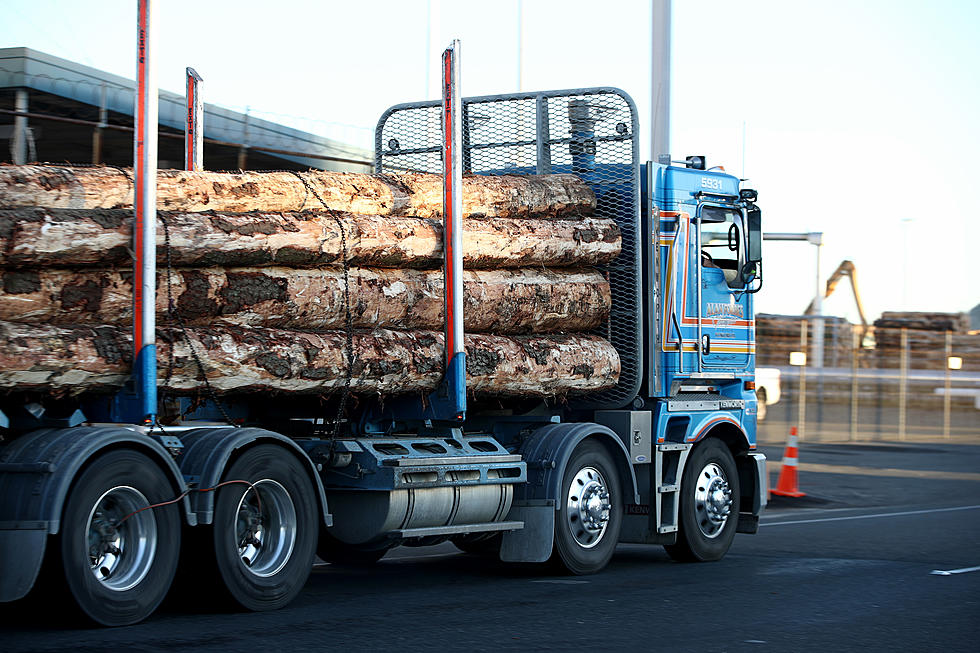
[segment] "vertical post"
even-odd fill
[[[518,94],[523,91],[523,57],[524,35],[524,13],[523,0],[518,0],[517,5],[517,90]]]
[[[907,388],[909,348],[907,328],[903,327],[901,330],[901,342],[899,386],[899,400],[898,431],[900,441],[906,439]]]
[[[807,363],[805,362],[800,368],[798,409],[798,431],[799,439],[803,440],[805,436],[806,408],[806,371]],[[800,351],[807,352],[807,338],[808,324],[806,318],[801,321],[801,330]]]
[[[11,159],[14,165],[24,165],[27,161],[28,123],[28,119],[26,115],[15,115],[13,127],[13,132],[10,144],[11,150]],[[26,89],[17,89],[15,92],[14,110],[18,113],[26,113],[28,110],[28,95]]]
[[[951,435],[950,425],[951,397],[951,376],[950,363],[952,339],[952,332],[947,330],[945,334],[945,347],[944,366],[945,370],[944,377],[944,394],[943,417],[943,435],[944,439],[950,439]]]
[[[668,164],[670,151],[669,133],[670,121],[670,85],[671,17],[671,0],[652,0],[651,48],[651,149],[650,158],[655,162]]]
[[[445,269],[445,307],[446,376],[451,400],[455,402],[454,418],[460,420],[464,418],[466,406],[466,378],[463,321],[462,243],[462,139],[460,77],[460,42],[455,39],[442,56],[443,116],[443,190]]]
[[[186,107],[185,130],[185,169],[191,171],[198,171],[203,170],[203,103],[200,96],[200,83],[204,80],[192,67],[186,67]]]
[[[853,441],[857,440],[858,409],[858,361],[860,342],[860,336],[856,331],[852,331],[851,383],[850,425],[850,440]]]
[[[237,166],[240,171],[246,169],[249,131],[250,106],[247,106],[244,121],[242,143],[239,149],[237,162]]]
[[[103,130],[107,124],[107,88],[105,83],[102,82],[100,92],[100,102],[98,123],[93,132],[92,157],[92,164],[100,164],[102,160],[102,146]]]
[[[155,288],[156,278],[156,198],[158,89],[153,54],[154,6],[152,0],[138,0],[137,57],[137,89],[135,113],[136,119],[134,134],[134,218],[134,250],[136,257],[134,268],[134,373],[140,413],[139,418],[143,423],[152,423],[156,414]]]
[[[551,173],[551,164],[550,121],[548,109],[548,99],[540,94],[536,99],[536,173],[542,175]]]
[[[810,234],[810,240],[816,247],[816,292],[814,304],[814,313],[816,317],[813,322],[813,332],[811,340],[813,344],[812,358],[814,367],[820,369],[824,368],[824,330],[825,324],[822,317],[823,313],[822,305],[825,293],[825,287],[822,281],[821,263],[822,245],[822,234]]]

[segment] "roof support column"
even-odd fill
[[[12,162],[16,165],[23,165],[27,163],[28,127],[28,119],[26,115],[16,115],[14,119],[14,126],[10,145]],[[15,111],[19,113],[26,113],[28,110],[28,94],[26,89],[17,89],[15,93]]]

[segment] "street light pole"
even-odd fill
[[[671,0],[652,0],[651,50],[651,143],[650,158],[654,163],[669,163],[670,147],[669,138],[671,21]]]

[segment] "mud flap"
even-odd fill
[[[5,529],[0,526],[0,602],[14,601],[25,596],[33,586],[40,569],[48,535],[47,522],[39,522],[40,527],[32,530],[20,529]]]
[[[503,535],[499,558],[506,562],[527,562],[538,563],[547,561],[551,556],[553,548],[556,510],[554,500],[532,500],[514,502],[507,518],[508,522],[515,520],[524,522],[524,528],[516,531],[507,531]]]

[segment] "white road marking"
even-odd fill
[[[968,573],[978,571],[980,571],[980,566],[971,567],[951,570],[932,570],[931,575],[949,576],[950,575]]]
[[[530,582],[536,583],[559,584],[587,584],[591,581],[581,580],[559,579],[547,579],[545,580],[533,580]]]
[[[976,509],[980,509],[980,505],[964,506],[899,512],[849,516],[787,521],[777,522],[761,522],[759,526],[770,526],[802,524],[824,522],[853,520],[888,517],[935,513]]]

